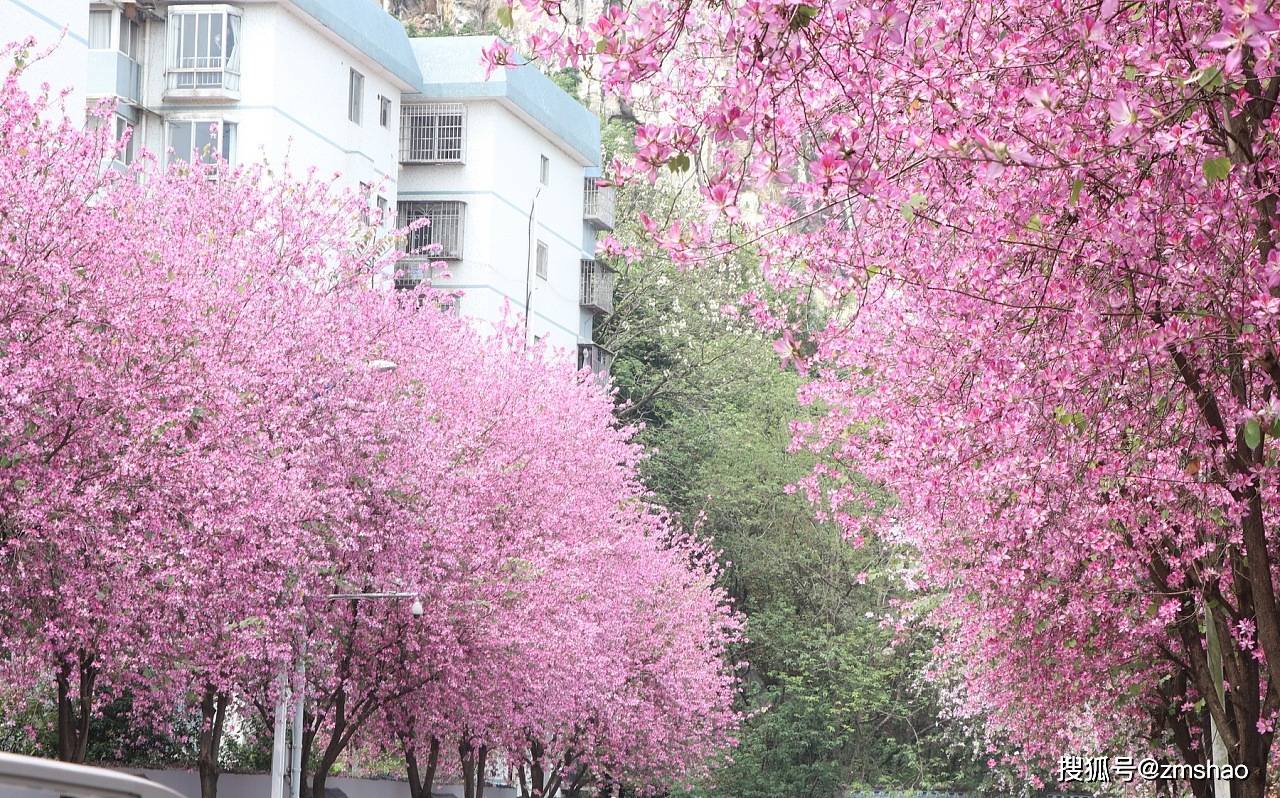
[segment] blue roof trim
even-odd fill
[[[409,41],[424,78],[420,94],[426,98],[448,100],[485,99],[505,99],[520,109],[590,166],[599,166],[601,142],[599,121],[596,115],[564,91],[532,65],[496,69],[486,81],[480,51],[496,40],[495,36],[416,37]]]
[[[422,75],[403,25],[371,0],[291,0],[294,5],[417,91],[422,85]]]

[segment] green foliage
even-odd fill
[[[179,713],[173,718],[171,728],[156,729],[138,716],[131,695],[125,694],[106,703],[90,720],[89,746],[86,755],[87,762],[142,767],[160,767],[192,764],[195,756],[193,741],[199,729],[199,717],[186,713]],[[0,701],[0,751],[47,757],[57,754],[56,706],[50,694],[33,694]]]
[[[574,68],[564,68],[549,73],[548,77],[562,90],[574,98],[580,98],[582,89],[583,81],[581,72]]]
[[[36,756],[51,756],[57,753],[56,720],[56,707],[47,696],[35,695],[7,695],[0,692],[0,751]]]
[[[421,37],[435,37],[485,35],[500,35],[501,27],[496,21],[475,20],[460,25],[443,23],[432,25],[425,25],[412,21],[404,21],[403,25],[408,36],[412,38]]]

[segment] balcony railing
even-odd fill
[[[613,187],[600,185],[599,178],[587,177],[584,181],[584,220],[600,229],[612,230],[614,226],[615,210],[615,195]]]
[[[170,67],[167,72],[166,96],[199,98],[238,99],[240,87],[240,76],[238,72],[222,66],[208,67]]]
[[[589,369],[600,382],[607,381],[615,355],[615,353],[595,342],[578,343],[578,369]]]
[[[613,309],[613,297],[617,274],[598,261],[587,259],[581,260],[580,305],[597,313],[611,313]]]

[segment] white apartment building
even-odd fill
[[[132,130],[126,163],[143,147],[164,159],[254,161],[369,191],[371,203],[406,222],[425,216],[431,221],[405,244],[408,253],[438,244],[438,255],[408,257],[395,283],[406,288],[424,277],[424,262],[444,258],[450,268],[431,282],[460,291],[459,311],[489,329],[507,313],[527,314],[529,340],[541,339],[596,373],[606,373],[612,355],[593,342],[594,320],[612,309],[613,274],[594,260],[596,232],[612,228],[612,190],[598,187],[600,142],[598,119],[531,66],[484,75],[479,53],[492,37],[443,37],[410,40],[399,22],[371,0],[0,0],[0,43],[35,35],[39,47],[58,45],[24,77],[28,89],[72,87],[66,111],[73,115],[109,103],[117,134]]]
[[[431,221],[410,240],[410,252],[435,243],[449,264],[448,275],[433,282],[462,291],[460,310],[464,315],[498,322],[508,308],[518,313],[528,306],[528,337],[577,354],[579,365],[606,371],[610,354],[593,342],[594,318],[612,309],[613,274],[594,259],[596,232],[612,227],[612,189],[596,187],[601,139],[596,117],[532,66],[496,70],[486,80],[480,52],[494,42],[491,36],[413,38],[412,48],[425,79],[420,90],[402,98],[398,208],[401,225],[425,216]],[[400,284],[412,284],[423,277],[420,257],[399,275]]]

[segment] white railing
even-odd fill
[[[208,89],[238,92],[240,88],[240,74],[222,66],[215,67],[173,67],[168,70],[168,79],[167,88],[171,91],[178,91]]]

